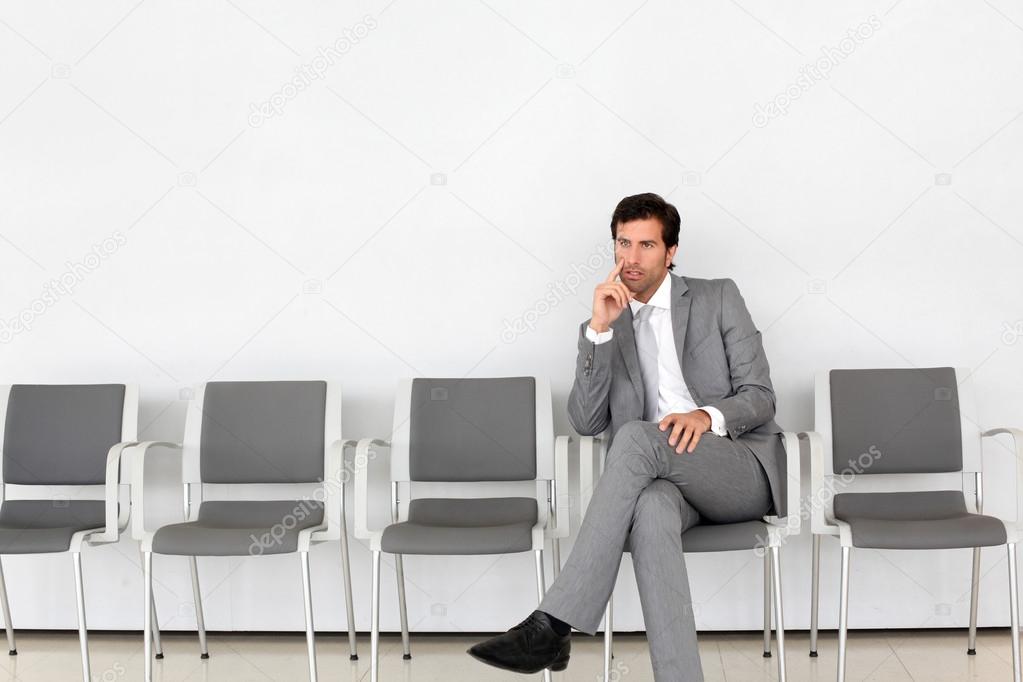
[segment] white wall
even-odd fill
[[[389,434],[393,385],[399,376],[545,374],[553,379],[558,432],[570,433],[563,409],[572,376],[577,324],[587,318],[592,287],[609,268],[607,220],[616,201],[626,194],[655,190],[677,204],[684,218],[677,271],[691,276],[736,278],[762,331],[778,393],[778,421],[789,430],[811,429],[811,372],[822,367],[961,365],[974,368],[984,426],[1023,424],[1023,267],[1023,154],[1023,10],[1007,0],[813,2],[425,3],[412,0],[355,3],[183,2],[3,2],[0,6],[0,358],[3,382],[135,381],[143,385],[143,437],[179,439],[183,426],[182,388],[206,379],[339,377],[344,381],[344,432],[351,437]],[[418,631],[500,630],[523,618],[534,598],[531,557],[408,558],[410,620]],[[853,627],[964,626],[968,611],[969,552],[854,554]],[[297,558],[200,559],[210,629],[299,629],[302,622]],[[742,554],[691,557],[690,574],[701,628],[757,628],[761,616],[759,563]],[[72,568],[66,556],[5,558],[17,626],[74,628]],[[141,584],[135,545],[125,542],[85,556],[91,627],[140,628]],[[157,557],[157,596],[166,628],[194,628],[185,561]],[[314,551],[318,627],[344,627],[336,545]],[[805,537],[785,547],[788,623],[807,627],[809,544]],[[1011,452],[1001,444],[987,444],[989,512],[1015,510]],[[985,551],[981,625],[1006,623],[1004,551]],[[359,629],[369,628],[369,553],[358,543],[353,550]],[[630,566],[625,566],[617,611],[619,628],[643,627]],[[835,625],[836,545],[825,543],[822,625]],[[384,627],[397,627],[394,589],[385,571]],[[284,87],[297,71],[321,70],[300,92]],[[317,52],[350,35],[340,57]],[[164,513],[176,513],[177,492],[167,487]],[[764,108],[790,90],[785,113]],[[73,287],[56,292],[46,283],[64,277]],[[529,321],[521,335],[506,331],[515,320]],[[806,70],[823,58],[826,79]]]

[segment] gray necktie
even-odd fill
[[[636,314],[637,324],[635,335],[642,379],[644,387],[645,403],[643,417],[645,421],[657,421],[658,408],[658,345],[654,329],[650,319],[654,307],[650,305],[643,305]]]

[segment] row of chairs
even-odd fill
[[[354,535],[369,544],[372,562],[371,681],[378,680],[380,554],[394,555],[404,658],[411,658],[402,561],[403,554],[459,555],[534,552],[538,599],[545,593],[544,548],[550,539],[555,578],[560,566],[560,539],[569,536],[568,436],[554,436],[550,384],[533,376],[479,379],[412,379],[399,383],[390,438],[342,439],[340,386],[333,382],[211,382],[198,387],[189,403],[182,443],[137,442],[138,388],[124,385],[59,386],[17,385],[0,390],[4,485],[0,522],[0,554],[70,552],[74,562],[84,680],[90,679],[80,556],[82,545],[115,542],[126,529],[140,543],[143,560],[146,681],[151,680],[153,655],[162,658],[152,586],[152,553],[189,558],[201,655],[208,658],[196,556],[253,556],[298,553],[301,561],[310,680],[317,679],[308,552],[314,543],[340,542],[351,658],[357,658],[345,506],[345,485],[354,472]],[[980,546],[1008,546],[1014,679],[1020,682],[1014,524],[983,515],[980,437],[1012,434],[1018,459],[1023,457],[1023,430],[1002,428],[981,433],[976,421],[968,370],[930,369],[834,370],[817,375],[815,390],[815,432],[781,434],[786,451],[779,480],[785,481],[784,508],[761,520],[741,524],[700,525],[685,532],[686,552],[755,551],[764,556],[764,656],[770,656],[772,613],[778,648],[778,678],[786,680],[780,550],[808,516],[813,530],[811,656],[816,656],[820,538],[838,536],[842,550],[838,680],[844,681],[851,548],[903,549],[974,548],[969,653],[975,653]],[[148,458],[180,456],[184,497],[184,522],[147,529],[144,479]],[[390,448],[390,523],[380,530],[370,529],[371,463],[383,448]],[[596,434],[580,438],[580,492],[583,513],[603,462],[606,437]],[[613,618],[610,600],[605,619],[605,679],[611,679]],[[11,653],[16,651],[1,567],[0,595]],[[800,467],[799,438],[809,443],[810,467]],[[242,499],[227,494],[227,486],[253,492]],[[352,465],[344,457],[347,448],[356,451]]]
[[[334,541],[340,544],[351,660],[358,659],[345,508],[345,488],[353,473],[344,451],[355,449],[357,489],[356,524],[373,553],[372,678],[378,678],[380,552],[395,554],[405,658],[411,658],[401,554],[484,554],[533,551],[536,557],[537,593],[541,599],[545,589],[543,551],[548,539],[553,543],[555,573],[560,563],[559,540],[568,535],[567,487],[569,437],[554,437],[550,385],[532,376],[490,379],[413,379],[399,384],[392,438],[357,441],[341,437],[341,385],[331,381],[212,382],[197,387],[189,401],[182,442],[138,441],[139,389],[132,385],[17,385],[0,387],[3,481],[0,511],[0,555],[70,552],[74,566],[83,679],[91,680],[81,561],[82,547],[118,542],[124,532],[140,543],[144,584],[144,666],[146,682],[152,680],[153,660],[163,658],[153,587],[153,554],[187,557],[189,561],[201,658],[209,658],[196,556],[300,555],[310,681],[317,679],[309,557],[311,546]],[[178,457],[184,494],[183,521],[153,528],[147,525],[146,473],[154,458]],[[391,448],[391,524],[382,532],[369,531],[367,516],[371,496],[365,466],[383,445]],[[0,598],[11,656],[17,653],[6,590],[0,566]],[[502,482],[511,495],[494,498]],[[487,499],[479,499],[480,485],[488,486]],[[416,481],[416,500],[409,488]]]

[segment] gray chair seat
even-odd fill
[[[1007,540],[1004,524],[997,518],[971,513],[967,510],[963,492],[942,491],[876,493],[845,493],[836,495],[834,502],[835,518],[850,524],[854,547],[884,549],[936,549],[993,546],[1005,544]]]
[[[759,520],[727,524],[703,524],[695,526],[683,533],[682,544],[685,552],[692,553],[749,550],[767,546],[768,531],[767,524]],[[631,535],[626,541],[624,552],[631,552]]]
[[[759,520],[727,524],[710,524],[694,526],[683,534],[683,548],[685,552],[710,552],[744,550],[750,550],[767,546],[768,533],[767,524]]]
[[[298,531],[323,524],[324,514],[323,503],[308,500],[248,501],[211,501],[201,503],[196,521],[163,526],[153,536],[153,551],[162,554],[196,556],[256,556],[297,552]]]
[[[392,524],[384,530],[381,540],[382,551],[398,554],[449,555],[475,555],[523,552],[532,550],[532,529],[539,519],[536,498],[501,498],[463,499],[424,498],[411,500],[408,521]]]
[[[104,502],[88,500],[12,500],[3,502],[0,506],[0,554],[24,554],[58,552],[65,552],[69,550],[72,535],[78,531],[103,528],[105,524]]]

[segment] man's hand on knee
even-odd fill
[[[688,413],[671,413],[659,422],[659,427],[661,431],[671,430],[668,436],[668,442],[675,450],[677,454],[682,454],[687,451],[690,453],[694,451],[702,435],[711,428],[712,421],[710,416],[705,410],[696,410]]]

